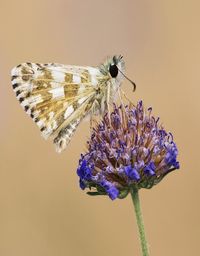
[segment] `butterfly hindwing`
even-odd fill
[[[78,106],[74,112],[64,121],[63,122],[62,128],[57,135],[54,140],[54,142],[56,146],[56,150],[57,152],[61,152],[64,148],[65,149],[76,129],[79,124],[82,120],[88,113],[92,108],[95,101],[94,96],[95,95],[92,95],[86,99],[85,100],[81,99],[83,101],[80,103],[76,103],[79,105]]]

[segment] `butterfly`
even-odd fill
[[[33,63],[23,63],[13,68],[11,72],[13,89],[22,107],[38,126],[44,138],[47,139],[51,137],[56,147],[56,151],[60,152],[64,150],[70,141],[78,125],[86,116],[101,115],[108,111],[110,103],[114,102],[114,97],[119,88],[124,77],[125,65],[122,55],[109,58],[102,64],[97,67],[65,65],[54,63],[43,64]]]

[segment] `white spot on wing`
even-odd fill
[[[93,68],[91,66],[88,70],[91,77],[91,81],[92,85],[96,86],[98,82],[97,77],[99,74],[100,76],[100,72],[97,68]]]
[[[31,110],[29,108],[28,111],[25,112],[29,115],[31,115]]]
[[[96,86],[98,82],[97,81],[96,77],[92,76],[91,77],[91,81],[92,85]]]
[[[69,106],[71,107],[68,107],[66,111],[65,110],[64,119],[66,119],[71,115],[74,110],[73,106]]]
[[[42,132],[42,136],[46,139],[48,139],[48,138],[52,132],[52,128],[49,126],[47,126],[45,130]]]
[[[29,105],[29,102],[26,98],[25,100],[21,102],[21,104],[24,108],[26,105]]]
[[[78,102],[80,104],[82,104],[87,98],[88,97],[83,97],[79,99]]]
[[[40,129],[44,124],[44,121],[43,120],[39,120],[36,124],[37,124]]]
[[[55,113],[54,113],[52,110],[49,114],[50,119],[52,119]]]
[[[80,86],[78,90],[78,93],[81,93],[85,91],[85,86],[82,84],[80,84]]]
[[[100,73],[99,69],[91,67],[89,67],[88,70],[90,74],[90,75],[95,76],[100,75]]]
[[[80,83],[81,81],[81,77],[79,75],[75,74],[73,76],[73,82],[76,83]]]
[[[55,88],[49,91],[51,94],[52,92],[52,95],[53,99],[60,98],[61,98],[65,96],[64,92],[64,88],[62,87],[57,87],[59,88]]]
[[[52,73],[51,73],[55,81],[60,82],[64,82],[65,80],[65,73],[63,72],[61,72],[53,70]]]
[[[52,127],[54,131],[57,127],[58,126],[56,121],[54,120],[53,119],[52,126]]]

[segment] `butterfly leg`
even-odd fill
[[[119,87],[118,91],[118,95],[119,95],[120,102],[123,108],[125,109],[125,108],[124,104],[122,100],[121,93],[122,92]]]
[[[131,100],[128,98],[124,91],[120,88],[119,87],[120,92],[125,99],[131,104],[133,104]]]
[[[106,102],[107,106],[107,110],[109,122],[111,125],[110,112],[111,114],[110,109],[110,85],[108,82],[107,89],[107,97]]]
[[[94,121],[93,116],[93,112],[90,116],[90,134],[91,132],[92,134]]]
[[[94,101],[91,108],[90,113],[90,131],[92,134],[94,126],[95,125],[97,124],[95,116],[97,115],[98,112],[99,114],[99,109],[100,107],[98,101],[94,100]]]
[[[122,110],[122,118],[124,122],[124,124],[127,123],[127,119],[128,117],[127,113],[126,108],[123,101],[122,102],[121,94],[121,92],[124,97],[125,95],[125,94],[119,87],[118,92],[119,97],[121,104],[121,105],[124,110],[123,112]]]

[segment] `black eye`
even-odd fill
[[[118,69],[117,65],[113,64],[115,65],[110,65],[110,66],[109,70],[111,77],[116,78],[118,74]]]

